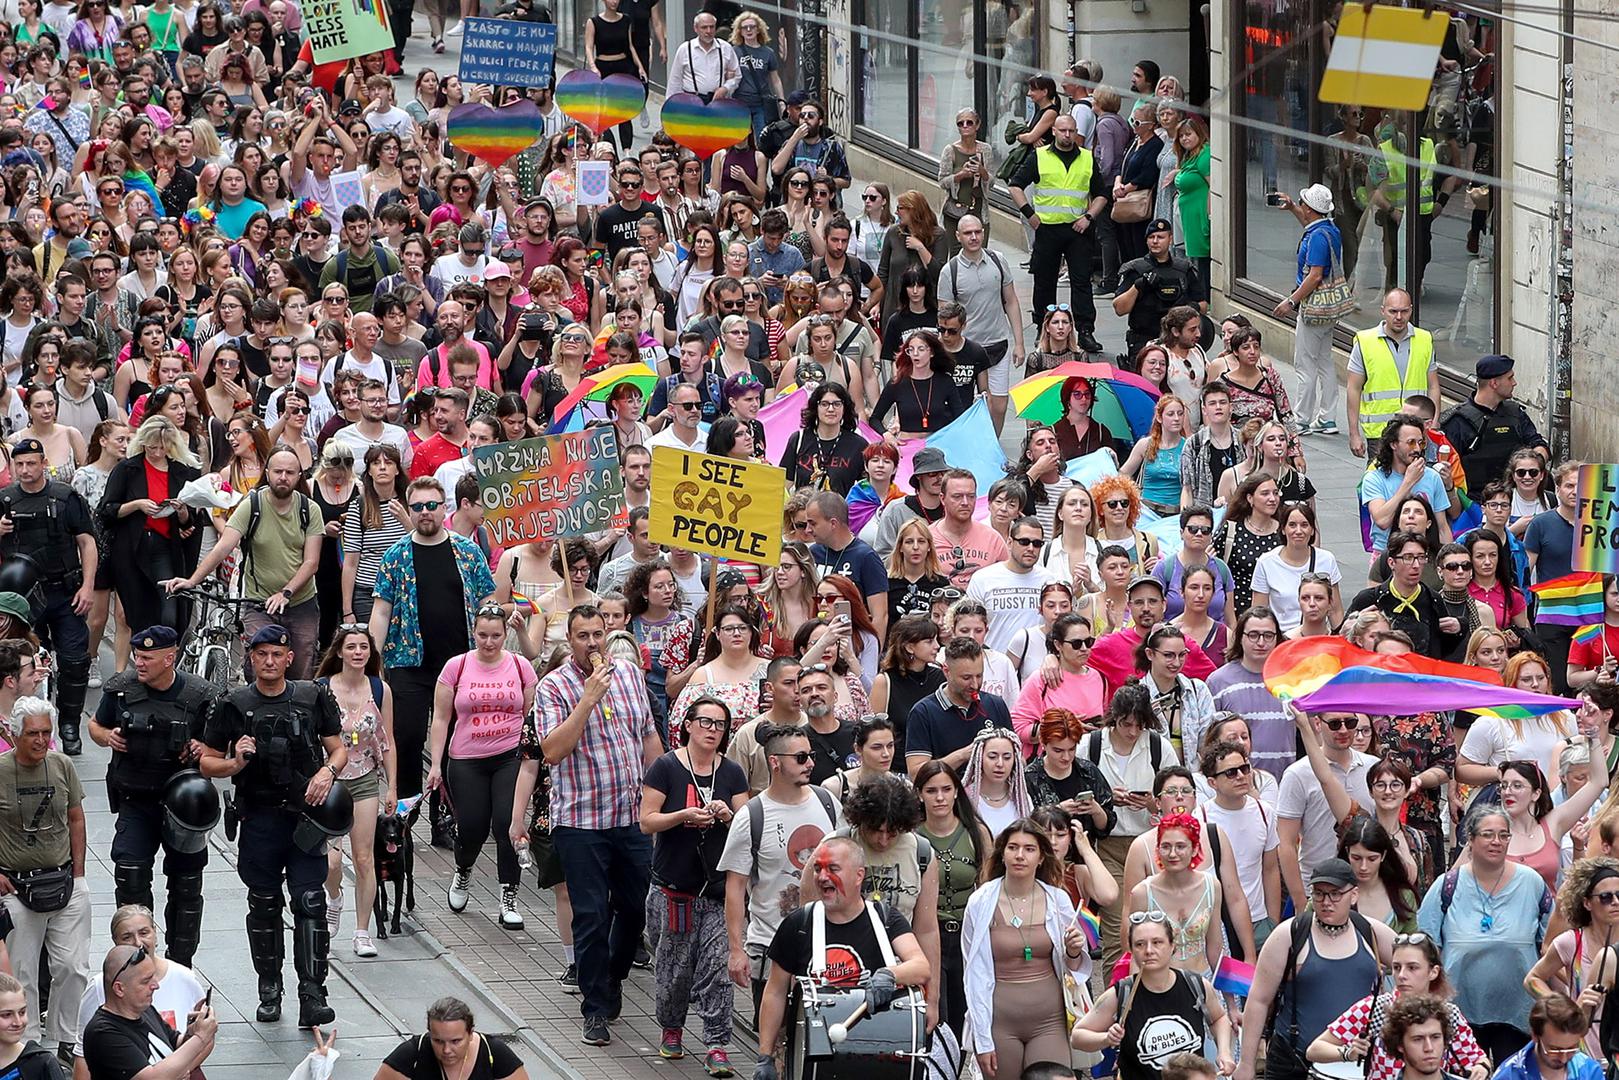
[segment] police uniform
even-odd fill
[[[56,655],[57,683],[56,702],[63,753],[75,756],[81,753],[80,726],[88,686],[89,664],[88,627],[85,618],[72,610],[72,598],[84,583],[84,570],[79,558],[77,536],[93,534],[91,513],[83,497],[63,482],[47,479],[39,492],[27,492],[16,482],[0,490],[0,516],[10,516],[14,529],[0,540],[0,556],[9,559],[19,554],[28,555],[39,567],[39,586],[32,599],[39,614],[35,622],[36,632],[47,633]],[[19,441],[12,451],[13,457],[31,453],[45,454],[40,441],[30,438]]]
[[[321,740],[341,736],[341,711],[331,691],[312,682],[288,680],[281,695],[269,698],[253,683],[227,694],[211,712],[202,741],[215,750],[229,755],[240,736],[250,735],[257,745],[252,759],[234,778],[234,809],[239,818],[238,875],[249,890],[246,923],[250,952],[259,980],[259,1021],[279,1020],[285,943],[282,922],[284,876],[294,915],[294,964],[299,984],[300,1022],[330,1023],[324,985],[328,967],[329,940],[324,883],[328,871],[324,847],[314,854],[297,844],[294,834],[302,817],[307,784],[328,760]],[[289,632],[274,624],[261,629],[249,640],[249,650],[264,644],[292,645]]]
[[[1135,371],[1135,361],[1142,347],[1160,337],[1162,318],[1171,308],[1186,305],[1194,306],[1206,298],[1206,288],[1194,264],[1186,258],[1167,253],[1164,261],[1158,261],[1150,254],[1127,262],[1120,269],[1120,286],[1117,295],[1122,296],[1134,286],[1137,299],[1128,315],[1124,367]],[[1158,219],[1148,225],[1148,233],[1170,230],[1170,222]]]
[[[107,775],[108,799],[117,816],[111,855],[114,865],[115,899],[118,905],[137,903],[153,908],[154,859],[160,847],[164,850],[164,873],[167,881],[165,914],[167,957],[190,967],[200,940],[203,899],[203,871],[208,859],[206,846],[195,852],[180,852],[164,840],[162,791],[172,775],[190,765],[185,756],[192,739],[201,739],[209,712],[221,691],[198,676],[177,672],[170,687],[161,691],[138,680],[132,667],[107,681],[95,718],[98,727],[119,731],[128,749],[113,752]],[[134,650],[175,648],[179,636],[170,627],[154,626],[134,635]]]

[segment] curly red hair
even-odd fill
[[[1065,739],[1081,740],[1089,729],[1077,715],[1068,709],[1058,708],[1050,708],[1043,713],[1037,728],[1039,743],[1043,747],[1053,742]]]
[[[1097,481],[1090,487],[1090,493],[1093,503],[1093,529],[1100,532],[1105,502],[1110,498],[1123,497],[1127,498],[1130,504],[1128,511],[1128,525],[1133,528],[1139,519],[1141,510],[1141,496],[1139,487],[1130,478],[1117,474],[1112,474]]]
[[[1191,842],[1193,850],[1190,866],[1194,870],[1201,864],[1202,860],[1200,837],[1201,833],[1201,825],[1197,818],[1185,812],[1179,812],[1166,815],[1159,820],[1156,829],[1156,841],[1160,844],[1166,831],[1178,830],[1186,834]]]

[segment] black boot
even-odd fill
[[[59,717],[58,724],[63,754],[78,756],[82,754],[82,744],[80,736],[80,726],[88,689],[89,657],[60,658],[56,700]]]
[[[454,850],[456,843],[456,828],[454,818],[447,801],[442,796],[441,789],[436,789],[429,794],[429,809],[431,829],[430,842],[433,847],[450,850]]]
[[[322,887],[294,897],[294,966],[298,977],[299,1027],[308,1028],[332,1023],[336,1013],[327,1002],[325,984],[329,968],[328,964],[330,937],[326,924],[326,896]]]
[[[115,893],[115,903],[119,906],[138,904],[151,909],[154,903],[153,896],[153,868],[151,864],[138,864],[116,863],[114,869]]]
[[[246,920],[249,948],[254,968],[258,976],[259,1004],[255,1017],[260,1022],[268,1023],[280,1020],[283,991],[282,971],[285,955],[285,943],[282,922],[283,899],[279,890],[274,893],[249,892]]]
[[[204,902],[203,895],[203,877],[201,871],[170,873],[167,877],[167,898],[165,911],[167,958],[190,968],[199,945]]]

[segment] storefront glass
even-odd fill
[[[1493,70],[1480,54],[1494,51],[1492,21],[1454,19],[1442,55],[1448,69],[1436,80],[1428,108],[1416,114],[1322,103],[1315,96],[1329,46],[1314,32],[1325,14],[1319,3],[1287,5],[1261,0],[1238,6],[1232,56],[1240,76],[1231,105],[1239,120],[1235,125],[1232,257],[1237,277],[1236,298],[1267,309],[1294,287],[1300,226],[1290,213],[1271,204],[1275,192],[1296,200],[1301,189],[1319,181],[1333,190],[1336,222],[1345,241],[1344,273],[1354,288],[1360,310],[1344,322],[1348,331],[1376,324],[1383,291],[1398,286],[1414,293],[1417,323],[1434,333],[1436,351],[1443,365],[1467,372],[1478,355],[1495,347],[1496,260],[1490,192],[1440,170],[1447,165],[1489,174],[1497,126]],[[1429,168],[1403,165],[1402,155],[1430,163]],[[1298,132],[1317,132],[1322,139],[1301,138]]]

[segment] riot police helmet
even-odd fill
[[[175,774],[167,781],[162,796],[164,815],[162,830],[164,843],[177,852],[192,854],[204,850],[210,832],[220,821],[222,814],[221,798],[213,783],[195,769],[185,769]]]
[[[341,837],[351,830],[354,818],[353,798],[347,787],[334,781],[326,796],[320,803],[313,805],[304,804],[294,830],[293,841],[300,849],[311,855],[325,854],[327,841]]]

